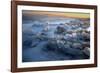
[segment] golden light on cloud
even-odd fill
[[[90,18],[90,14],[88,13],[80,13],[76,12],[78,13],[74,12],[57,12],[43,11],[23,11],[24,14],[33,15],[43,15],[52,16],[63,17],[76,18],[81,18],[86,19],[84,18],[89,19]]]

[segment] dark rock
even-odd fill
[[[90,56],[90,50],[87,46],[83,51],[85,55]]]
[[[58,34],[62,34],[67,30],[63,27],[58,26],[57,29],[56,33]]]

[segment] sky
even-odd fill
[[[54,16],[59,17],[64,17],[67,18],[65,17],[76,18],[90,18],[90,14],[88,13],[83,13],[69,12],[58,12],[44,11],[37,11],[27,10],[23,10],[23,14],[26,15],[30,15],[28,16],[33,15],[45,15],[49,17],[51,16],[54,17]]]

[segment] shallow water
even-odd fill
[[[73,47],[73,44],[76,43],[81,42],[83,42],[83,40],[77,40],[75,38],[79,38],[81,36],[76,36],[70,37],[72,36],[67,36],[63,35],[63,36],[67,38],[68,39],[61,40],[61,38],[58,38],[56,37],[57,35],[55,32],[57,28],[60,24],[54,25],[56,24],[52,25],[54,24],[50,25],[49,23],[49,29],[45,31],[45,34],[43,30],[45,27],[42,22],[42,25],[38,24],[40,25],[36,24],[39,26],[34,25],[31,21],[30,23],[24,23],[23,26],[23,43],[22,58],[23,62],[27,62],[42,61],[48,61],[63,60],[69,60],[84,59],[89,59],[89,56],[85,54],[84,53],[82,50],[79,50],[83,48],[82,47],[76,48]],[[67,30],[69,27],[62,25]],[[52,41],[56,42],[52,44],[48,42],[52,42]],[[57,45],[57,42],[55,41],[58,41],[56,40],[60,41]],[[61,41],[66,42],[62,44]],[[69,30],[73,30],[71,27]],[[70,35],[72,34],[67,34],[66,32],[66,35]],[[47,47],[48,45],[46,44],[49,44],[49,47]],[[44,33],[41,35],[39,34]],[[60,36],[62,36],[62,35],[61,33]],[[74,39],[75,39],[74,42],[73,39]],[[64,46],[66,45],[67,47]],[[75,40],[77,41],[75,42],[75,41]],[[37,35],[38,34],[40,35]],[[89,40],[88,41],[89,43]]]

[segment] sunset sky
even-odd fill
[[[33,15],[43,15],[50,16],[54,17],[53,16],[59,17],[63,17],[67,18],[65,17],[74,18],[82,18],[85,19],[83,18],[89,19],[90,18],[90,14],[88,13],[83,13],[69,12],[57,12],[43,11],[32,11],[30,10],[26,11],[28,10],[23,10],[23,14],[26,15],[30,15],[28,16]]]

